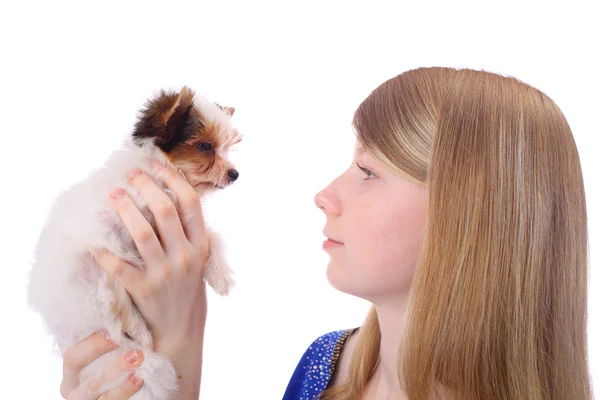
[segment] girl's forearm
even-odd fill
[[[203,306],[201,310],[196,310],[198,314],[197,318],[191,318],[194,322],[194,326],[187,327],[185,337],[175,338],[165,338],[156,342],[155,347],[156,352],[169,358],[173,365],[177,374],[179,388],[178,393],[174,400],[199,400],[202,370],[203,348],[207,309],[206,304],[206,292],[199,294],[204,297]]]

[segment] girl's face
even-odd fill
[[[327,269],[328,280],[336,289],[376,303],[384,299],[398,299],[408,294],[423,238],[426,219],[426,187],[409,183],[391,172],[366,151],[357,139],[352,166],[316,195],[315,204],[323,210],[327,218],[324,233],[331,240],[325,241],[324,248],[330,255],[330,262]]]

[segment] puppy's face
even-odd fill
[[[231,107],[225,107],[209,102],[202,97],[195,97],[192,91],[184,87],[179,94],[162,92],[148,103],[142,111],[133,133],[134,139],[139,143],[143,140],[153,140],[155,145],[165,154],[176,168],[182,170],[190,184],[200,191],[226,187],[237,179],[239,174],[227,157],[229,148],[240,141],[242,137],[229,121],[235,110]]]

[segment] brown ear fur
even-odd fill
[[[193,98],[193,93],[185,85],[179,93],[170,109],[164,113],[163,118],[163,123],[166,125],[171,117],[175,116],[180,115],[191,106]]]
[[[140,120],[136,123],[133,135],[135,138],[154,138],[157,146],[162,147],[167,146],[175,137],[179,127],[181,127],[189,116],[193,103],[194,92],[185,86],[181,90],[179,94],[172,92],[168,93],[162,90],[156,98],[149,101],[141,112]]]

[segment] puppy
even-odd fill
[[[228,159],[228,149],[243,138],[230,122],[235,109],[210,102],[185,87],[179,93],[162,91],[145,105],[132,133],[124,142],[122,148],[112,154],[103,167],[95,171],[86,179],[60,194],[53,205],[36,247],[34,261],[29,280],[28,304],[42,315],[45,324],[62,352],[74,344],[97,331],[103,330],[120,346],[92,363],[81,372],[80,381],[90,380],[106,364],[126,351],[139,348],[144,354],[144,361],[137,371],[145,385],[131,398],[137,400],[169,400],[177,390],[177,380],[174,368],[167,359],[153,352],[152,337],[141,315],[123,286],[96,264],[92,256],[98,250],[107,249],[120,258],[142,269],[144,265],[133,241],[108,199],[108,194],[116,187],[123,187],[156,231],[155,221],[145,202],[127,180],[127,172],[135,167],[146,171],[173,201],[177,202],[174,193],[166,188],[159,175],[152,172],[154,163],[158,161],[179,171],[200,195],[228,186],[238,178],[238,172]],[[219,295],[226,295],[234,284],[232,271],[227,264],[219,237],[215,232],[208,230],[210,246],[209,261],[204,279]],[[128,376],[124,376],[111,387],[97,388],[102,392],[108,390],[124,381]]]

